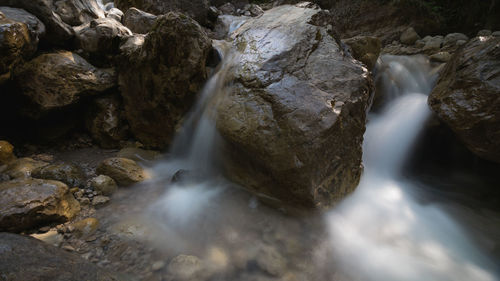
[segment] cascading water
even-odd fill
[[[327,224],[336,261],[350,278],[358,280],[497,280],[494,271],[494,265],[472,245],[458,225],[442,211],[436,207],[420,205],[411,195],[412,183],[403,179],[400,170],[426,120],[430,114],[426,101],[435,79],[431,74],[432,70],[423,57],[408,57],[382,56],[377,66],[386,98],[391,100],[379,114],[370,116],[364,143],[364,160],[365,170],[357,190],[339,206],[327,215]]]

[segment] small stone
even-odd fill
[[[66,245],[61,248],[67,251],[74,252],[75,250],[75,248],[69,245]]]
[[[477,34],[477,36],[488,36],[492,35],[492,31],[490,30],[480,30]]]
[[[89,185],[95,190],[93,193],[94,195],[98,195],[98,191],[99,192],[104,195],[110,195],[114,193],[117,189],[118,188],[116,183],[111,177],[104,175],[100,175],[96,177],[95,177],[90,180]]]
[[[496,31],[492,33],[492,36],[496,37],[500,37],[500,31]]]
[[[165,263],[162,261],[157,261],[153,263],[151,267],[152,271],[156,271],[160,270],[165,267]]]
[[[167,270],[169,275],[175,280],[191,280],[195,278],[199,275],[202,270],[202,265],[201,261],[198,257],[194,256],[183,255],[179,255],[172,259],[168,266]]]
[[[65,230],[66,233],[71,233],[75,231],[75,227],[72,225],[70,225],[66,227]]]
[[[286,271],[286,261],[283,257],[274,247],[268,246],[262,246],[257,256],[257,263],[260,268],[264,271],[271,275],[276,276],[282,276]]]
[[[63,235],[62,235],[56,230],[52,230],[42,234],[35,234],[29,235],[32,237],[39,240],[57,247],[61,246],[60,245],[63,241]]]
[[[84,198],[86,197],[80,199],[80,203],[83,205],[89,205],[91,201],[90,200],[89,198]]]
[[[74,231],[78,237],[86,237],[91,235],[95,233],[97,230],[99,226],[99,220],[95,218],[88,218],[81,220],[72,224],[71,226],[74,227]]]
[[[97,196],[93,198],[92,203],[93,206],[97,206],[105,204],[109,202],[110,200],[110,198],[105,196]]]
[[[78,187],[74,187],[70,189],[70,192],[74,194],[77,193],[80,189]]]

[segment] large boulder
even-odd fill
[[[77,54],[66,51],[43,54],[15,69],[14,78],[15,82],[20,90],[21,94],[28,98],[35,107],[33,111],[28,114],[34,117],[38,116],[50,110],[70,105],[76,103],[79,99],[83,97],[100,93],[105,91],[116,85],[116,78],[113,71],[98,69],[90,64]]]
[[[344,197],[357,186],[361,172],[362,142],[370,93],[373,87],[368,71],[339,46],[340,40],[329,33],[330,29],[313,24],[321,21],[322,10],[285,5],[268,10],[262,17],[248,20],[234,34],[236,47],[241,54],[234,70],[234,85],[227,97],[218,105],[217,126],[227,145],[226,170],[230,178],[256,192],[277,198],[296,206],[309,207],[325,207]]]
[[[23,57],[33,54],[36,49],[36,43],[34,46],[30,37],[29,30],[27,26],[24,23],[12,20],[8,18],[0,11],[0,54],[1,52],[0,61],[0,84],[1,84],[10,79],[12,74],[12,68],[22,61]]]
[[[65,184],[61,182],[57,181],[26,178],[27,179],[19,179],[0,183],[0,231],[18,232],[26,230],[48,223],[59,223],[64,222],[72,218],[79,212],[80,208],[79,204],[74,198]]]
[[[471,151],[482,158],[500,163],[500,37],[477,37],[468,42],[463,48],[458,51],[446,65],[436,86],[429,97],[429,104],[438,117],[446,123],[465,144]]]
[[[170,144],[178,123],[191,107],[198,92],[202,87],[207,77],[205,65],[211,46],[211,42],[200,26],[193,20],[181,14],[169,13],[158,18],[152,30],[148,34],[140,45],[130,43],[130,47],[122,48],[125,57],[120,60],[119,77],[119,83],[124,101],[126,114],[132,133],[146,146],[163,148]],[[138,42],[132,36],[133,42]]]
[[[114,180],[118,184],[122,186],[126,186],[143,181],[148,178],[146,171],[134,161],[130,159],[122,158],[109,158],[102,161],[97,168],[97,173],[108,176]]]
[[[209,0],[137,0],[115,0],[116,7],[124,11],[134,7],[153,14],[158,15],[166,14],[169,12],[179,12],[188,15],[204,26],[210,26],[216,19],[216,15],[214,18],[211,14]]]
[[[132,32],[126,27],[119,22],[112,18],[100,18],[91,21],[76,28],[75,29],[77,47],[83,50],[85,54],[94,64],[103,64],[103,61],[110,61],[119,51],[119,46],[122,39],[132,35]]]
[[[129,280],[131,279],[110,272],[97,266],[73,253],[68,252],[36,239],[29,237],[8,233],[0,233],[0,277],[4,280],[17,280],[30,281],[45,280],[62,281],[85,280],[106,281]]]

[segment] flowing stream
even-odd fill
[[[230,89],[231,69],[238,61],[237,55],[231,52],[228,44],[222,40],[215,45],[224,59],[206,85],[197,104],[189,115],[174,142],[169,159],[154,168],[156,182],[160,185],[173,179],[167,190],[146,212],[161,230],[152,240],[179,253],[192,253],[204,258],[218,277],[213,280],[240,280],[241,275],[235,275],[234,270],[239,266],[243,272],[252,271],[254,258],[260,267],[273,274],[285,270],[275,266],[276,260],[284,263],[266,244],[285,243],[284,255],[301,266],[294,266],[288,260],[289,268],[305,274],[304,280],[337,280],[330,267],[337,268],[349,280],[439,280],[498,281],[495,265],[469,239],[458,224],[439,208],[419,203],[413,196],[413,183],[402,176],[401,170],[430,114],[427,104],[427,97],[437,78],[425,57],[382,56],[378,63],[378,80],[383,89],[385,104],[378,114],[370,114],[364,144],[364,173],[356,191],[324,216],[323,220],[316,217],[297,219],[284,217],[271,209],[260,205],[252,195],[239,196],[221,174],[218,163],[218,146],[221,142],[215,125],[215,111],[217,104]],[[261,235],[268,236],[268,229],[280,228],[277,242],[261,241]],[[315,273],[303,269],[304,263]],[[326,257],[320,253],[328,249]]]
[[[412,147],[430,114],[427,104],[427,97],[435,81],[432,70],[424,57],[410,57],[382,56],[377,66],[387,102],[381,112],[370,116],[365,135],[363,159],[365,170],[360,183],[354,194],[327,215],[327,219],[334,255],[350,277],[357,280],[497,280],[492,272],[494,266],[472,243],[453,220],[437,207],[422,205],[412,197],[412,183],[402,177],[401,168],[410,154]]]

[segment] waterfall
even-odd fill
[[[357,190],[326,216],[332,250],[336,261],[349,277],[354,280],[451,280],[470,280],[483,281],[497,280],[493,272],[494,265],[476,248],[454,221],[438,208],[430,205],[421,205],[412,196],[412,183],[402,177],[401,168],[411,151],[412,146],[430,114],[426,101],[435,80],[432,70],[424,57],[410,57],[382,56],[379,60],[377,67],[379,82],[384,90],[383,97],[389,100],[381,112],[370,116],[365,135],[363,159],[365,170]]]

